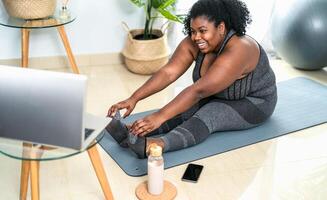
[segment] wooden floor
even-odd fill
[[[327,199],[327,124],[324,124],[271,140],[193,162],[204,166],[203,172],[198,183],[190,183],[181,181],[181,177],[187,165],[175,167],[165,171],[165,178],[177,186],[178,194],[176,200],[203,200],[207,199],[224,200],[246,199],[253,200],[285,199],[289,200],[310,199]],[[42,162],[40,166],[40,195],[42,200],[98,200],[105,199],[86,152],[77,156],[57,161]],[[149,77],[132,74],[122,65],[112,65],[110,66],[92,66],[80,68],[81,73],[89,76],[89,84],[87,102],[87,111],[99,115],[105,115],[109,106],[114,103],[127,97]],[[99,147],[99,152],[102,157],[104,165],[115,199],[120,200],[127,200],[136,199],[134,191],[138,184],[144,181],[148,177],[131,177],[125,174],[113,160]],[[19,199],[20,167],[20,161],[0,155],[0,200],[12,200]],[[137,112],[161,107],[170,100],[184,87],[190,83],[190,70],[177,83],[158,94],[138,104],[135,110]],[[297,70],[280,60],[271,60],[278,82],[298,76],[307,76],[327,85],[327,69],[313,72]],[[57,71],[69,71],[67,68]]]

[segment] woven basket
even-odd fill
[[[9,15],[13,17],[25,19],[36,19],[48,17],[53,15],[57,4],[56,0],[2,0],[5,8]]]
[[[147,75],[152,74],[159,70],[161,67],[167,63],[170,52],[167,41],[167,35],[162,32],[161,30],[157,29],[153,29],[153,34],[159,36],[159,38],[150,40],[138,40],[134,39],[135,36],[144,33],[144,29],[133,29],[128,32],[128,36],[122,53],[125,59],[125,63],[128,69],[134,73]]]

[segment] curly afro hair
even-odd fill
[[[183,32],[187,35],[191,36],[191,29],[190,24],[192,19],[201,16],[206,16],[210,22],[214,22],[216,27],[222,22],[224,22],[226,27],[228,31],[231,29],[235,30],[237,35],[240,36],[244,35],[246,31],[246,26],[252,22],[251,17],[248,9],[245,3],[239,0],[199,0],[193,5],[191,9],[188,13],[184,21],[184,28]]]

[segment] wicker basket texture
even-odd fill
[[[9,15],[13,17],[25,19],[36,19],[45,18],[53,15],[56,8],[57,2],[57,0],[2,0],[5,8]]]
[[[168,62],[168,59],[170,52],[167,42],[167,35],[162,33],[162,31],[157,29],[153,30],[153,34],[159,36],[159,38],[150,40],[137,40],[133,38],[137,35],[144,33],[143,29],[134,29],[129,31],[126,42],[125,46],[122,53],[125,59],[125,63],[128,69],[133,72],[138,74],[142,74],[146,75],[155,73],[157,71],[164,65]]]

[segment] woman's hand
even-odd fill
[[[125,100],[120,102],[113,105],[109,108],[107,116],[112,117],[113,117],[116,112],[122,109],[126,109],[126,111],[123,117],[124,118],[130,115],[130,114],[133,110],[134,109],[137,102],[137,101],[132,98],[129,98]]]
[[[133,134],[140,136],[144,136],[151,132],[152,131],[160,127],[161,124],[166,121],[164,117],[158,112],[153,113],[145,117],[134,122],[131,127],[130,130]]]

